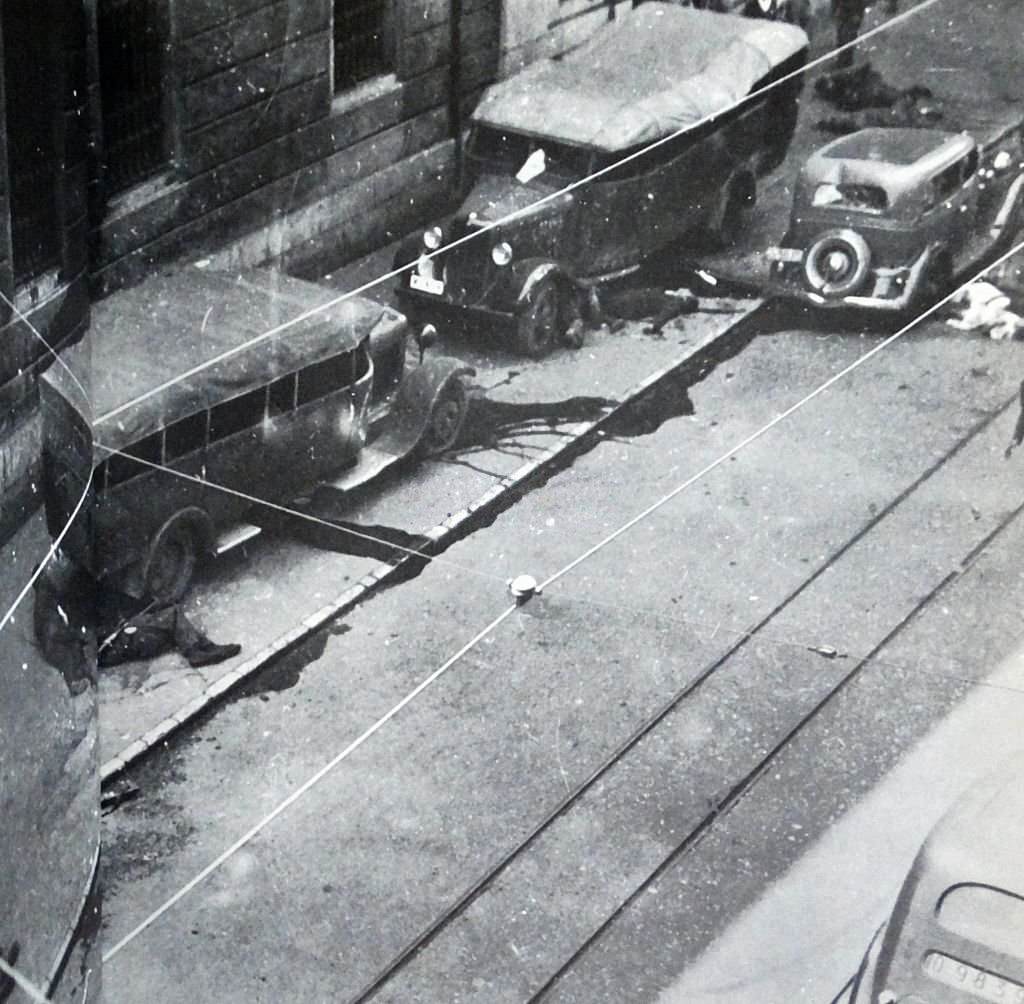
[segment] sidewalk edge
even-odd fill
[[[238,686],[264,668],[270,660],[295,646],[399,576],[413,557],[407,556],[395,564],[381,562],[354,585],[209,685],[196,697],[104,762],[100,769],[101,784],[108,783],[189,722],[215,705]],[[667,379],[734,332],[738,325],[756,311],[763,301],[753,299],[750,306],[738,310],[734,323],[688,347],[683,354],[633,385],[609,411],[596,420],[577,423],[544,452],[503,478],[477,498],[423,534],[431,543],[422,553],[426,559],[442,552],[459,539],[459,531],[470,520],[483,518],[492,508],[497,508],[510,492],[554,464],[590,436],[599,434],[601,427],[660,382]]]

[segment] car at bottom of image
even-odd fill
[[[820,307],[852,307],[896,311],[922,307],[951,291],[958,272],[1009,247],[1024,222],[1024,150],[1019,123],[984,145],[969,133],[923,128],[865,128],[832,141],[813,153],[802,169],[795,188],[789,228],[780,246],[768,249],[771,292],[800,299]]]
[[[525,355],[540,358],[560,343],[579,347],[595,287],[636,270],[644,260],[686,238],[727,246],[735,240],[756,197],[756,177],[782,162],[793,136],[808,44],[807,33],[794,25],[693,9],[667,3],[647,2],[600,27],[587,41],[559,58],[541,59],[487,91],[473,114],[466,151],[467,192],[452,220],[403,241],[395,256],[398,301],[410,318],[476,317]]]
[[[891,915],[875,935],[849,991],[840,998],[841,1004],[976,1004],[980,1001],[1001,1004],[1024,1004],[1024,754],[1017,754],[960,798],[931,831],[911,867]]]
[[[368,482],[405,457],[438,455],[458,439],[467,409],[469,367],[445,356],[423,357],[434,332],[419,330],[420,364],[405,366],[411,329],[401,313],[362,297],[349,296],[266,269],[230,274],[192,266],[148,280],[96,304],[92,318],[93,398],[96,461],[88,513],[92,553],[72,555],[96,576],[133,595],[169,601],[183,596],[203,555],[221,554],[256,535],[260,528],[244,519],[255,502],[285,503],[325,483],[346,492]],[[47,445],[47,481],[56,487],[46,496],[70,507],[83,490],[62,460],[57,437]],[[61,394],[61,371],[53,366],[46,377],[51,393]]]

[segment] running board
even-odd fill
[[[338,478],[325,481],[324,484],[342,491],[350,491],[364,484],[380,475],[385,470],[401,458],[394,453],[371,446],[366,446],[361,450],[357,463],[348,469]]]
[[[262,533],[262,527],[250,524],[241,524],[233,527],[219,536],[215,544],[214,553],[218,556],[222,555]]]

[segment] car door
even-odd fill
[[[921,219],[922,235],[928,245],[939,244],[948,249],[952,256],[954,267],[958,267],[971,258],[970,242],[973,235],[978,207],[978,195],[977,178],[978,154],[976,148],[967,155],[937,173],[925,185],[925,211]]]

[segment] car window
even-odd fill
[[[881,213],[888,207],[887,193],[879,186],[863,184],[821,184],[816,187],[812,197],[812,205],[817,206],[826,206],[849,210],[864,212]]]
[[[342,353],[305,368],[299,373],[297,402],[300,406],[323,397],[336,390],[349,385],[353,382],[353,353]]]
[[[152,434],[124,448],[120,454],[111,455],[106,462],[107,466],[107,487],[121,483],[147,471],[154,465],[161,465],[162,456],[163,431]]]
[[[210,411],[209,442],[212,443],[259,424],[263,419],[265,407],[265,388],[259,388],[216,406]]]
[[[977,148],[973,148],[970,152],[964,159],[963,164],[963,172],[962,177],[965,182],[971,178],[977,170],[979,163],[979,152]]]
[[[935,200],[939,201],[947,198],[957,190],[961,183],[963,166],[960,161],[944,170],[933,178],[932,185]]]
[[[544,151],[544,174],[554,176],[564,180],[574,180],[588,174],[591,162],[591,154],[589,150],[549,140],[542,140],[512,132],[498,130],[483,126],[475,126],[471,133],[468,148],[470,156],[501,168],[505,172],[516,173],[532,154],[539,149]]]
[[[168,463],[183,456],[202,448],[205,444],[207,411],[199,413],[174,422],[165,430],[165,459]]]

